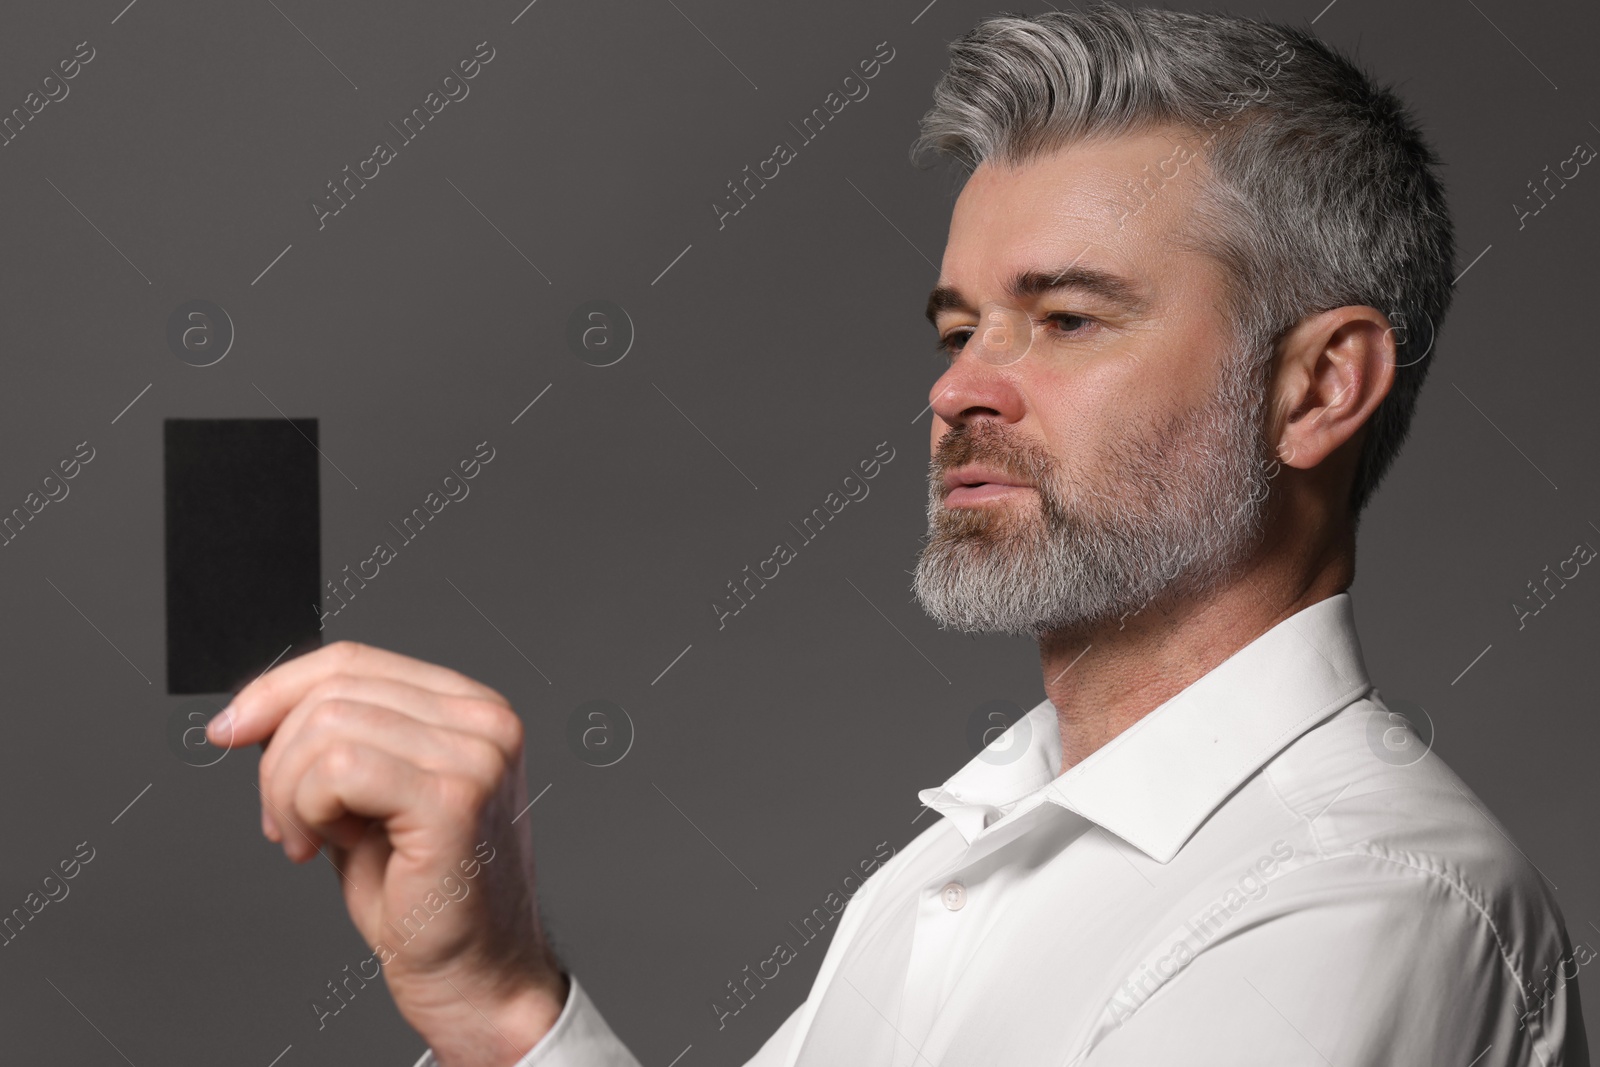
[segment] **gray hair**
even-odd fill
[[[1454,235],[1436,157],[1399,98],[1316,37],[1294,27],[1233,16],[1098,4],[1086,10],[991,17],[950,44],[950,65],[938,83],[910,155],[915,163],[929,148],[952,158],[969,172],[988,159],[1009,168],[1074,142],[1175,125],[1210,137],[1195,211],[1197,247],[1220,263],[1231,279],[1227,299],[1239,340],[1263,368],[1284,334],[1307,315],[1347,305],[1370,305],[1389,316],[1396,345],[1394,384],[1369,421],[1348,503],[1355,522],[1405,440],[1433,342],[1452,297]]]

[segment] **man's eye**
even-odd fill
[[[935,352],[952,359],[960,352],[972,330],[967,328],[953,330],[939,338],[935,346]]]
[[[1086,326],[1094,324],[1094,320],[1086,316],[1072,313],[1053,313],[1040,320],[1034,320],[1034,325],[1045,327],[1057,335],[1072,336],[1083,332]],[[944,335],[936,342],[935,351],[953,361],[975,331],[973,327],[959,327]]]
[[[1038,320],[1037,325],[1043,325],[1052,324],[1056,326],[1056,332],[1066,334],[1080,332],[1076,329],[1070,329],[1064,328],[1068,322],[1087,324],[1094,321],[1086,316],[1070,313],[1056,313],[1046,316],[1045,320]]]

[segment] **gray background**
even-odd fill
[[[410,1064],[423,1047],[375,985],[319,1030],[310,1003],[342,967],[367,958],[325,861],[295,867],[259,835],[254,747],[198,770],[167,748],[164,652],[160,424],[166,416],[319,418],[326,575],[354,563],[483,439],[498,457],[326,630],[455,667],[507,693],[528,723],[530,791],[545,912],[560,950],[646,1065],[740,1064],[803,997],[824,950],[814,943],[719,1033],[708,1003],[884,840],[900,848],[927,823],[914,797],[968,760],[967,720],[983,701],[1042,699],[1035,649],[1024,639],[941,634],[911,600],[909,576],[924,529],[928,391],[939,370],[921,305],[934,281],[955,186],[946,171],[911,168],[905,154],[951,39],[992,8],[963,0],[782,5],[707,0],[414,2],[104,0],[91,4],[9,3],[0,17],[0,112],[14,107],[83,39],[97,56],[0,156],[5,344],[0,511],[9,511],[86,438],[98,455],[0,556],[6,719],[0,750],[4,912],[85,839],[98,855],[0,956],[0,1025],[8,1061],[88,1064]],[[1445,161],[1465,269],[1406,453],[1365,519],[1355,600],[1370,669],[1382,691],[1427,707],[1443,754],[1555,885],[1574,940],[1600,945],[1593,686],[1600,580],[1588,568],[1520,632],[1510,603],[1583,540],[1598,546],[1592,268],[1600,179],[1585,171],[1519,231],[1514,204],[1580,141],[1598,142],[1593,8],[1445,0],[1406,5],[1312,1],[1243,11],[1313,27],[1394,83],[1419,112]],[[306,203],[486,39],[497,52],[471,86],[320,232]],[[709,604],[884,440],[897,458],[720,633]],[[720,232],[711,204],[886,39],[895,59]],[[220,303],[238,327],[228,358],[203,370],[181,363],[164,343],[168,313],[192,297]],[[635,747],[614,767],[585,766],[566,746],[566,717],[592,697],[618,701],[637,725]],[[566,348],[567,317],[592,296],[625,306],[639,335],[624,361],[595,369]],[[1600,1033],[1600,996],[1588,997],[1588,1030]]]

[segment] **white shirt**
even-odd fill
[[[1386,706],[1367,678],[1348,593],[1339,593],[1284,620],[1063,774],[1055,707],[1045,700],[941,786],[918,795],[943,816],[870,876],[846,906],[808,997],[770,1037],[746,1067],[1005,1067],[1439,1065],[1443,1067],[1588,1067],[1576,975],[1596,950],[1570,941],[1546,881],[1467,787]],[[517,1067],[638,1067],[574,976],[568,1001],[555,1025]]]

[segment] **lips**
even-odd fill
[[[942,481],[947,492],[958,488],[985,485],[1033,488],[1031,484],[1019,478],[994,468],[977,465],[967,465],[946,473]]]
[[[1014,497],[1019,494],[1035,491],[1035,487],[1018,477],[991,467],[976,465],[966,465],[946,473],[943,479],[945,490],[943,501],[945,507],[954,509],[976,507],[993,501]]]

